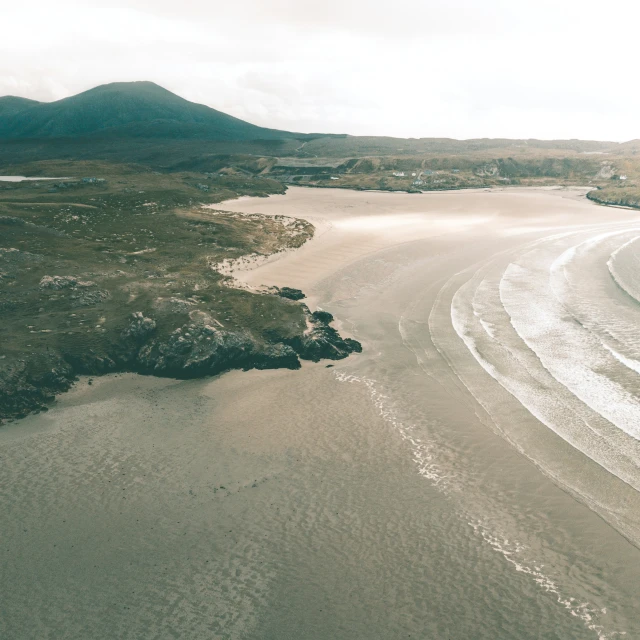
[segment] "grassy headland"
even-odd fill
[[[55,181],[0,182],[0,305],[3,320],[0,330],[0,419],[18,417],[45,407],[55,394],[68,388],[77,374],[99,374],[114,371],[130,371],[182,378],[216,373],[233,368],[300,367],[299,359],[342,358],[360,347],[355,341],[344,341],[329,325],[329,314],[311,313],[299,300],[299,291],[275,290],[260,294],[233,287],[216,266],[248,255],[259,256],[298,247],[313,235],[313,227],[304,221],[283,217],[247,216],[201,208],[239,194],[260,196],[285,191],[281,183],[266,178],[250,179],[243,175],[163,174],[144,167],[96,162],[46,162],[28,166],[2,167],[1,175],[68,176]]]

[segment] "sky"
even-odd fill
[[[136,0],[118,2],[42,0],[10,4],[10,0],[0,0],[0,95],[17,95],[45,101],[57,100],[110,81],[151,80],[184,97],[263,126],[302,132],[323,132],[406,137],[450,137],[459,139],[489,137],[558,139],[573,138],[623,141],[640,137],[640,84],[637,80],[637,27],[640,17],[640,3],[625,0],[613,3],[588,0],[406,0],[399,2],[376,0]]]

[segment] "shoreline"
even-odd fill
[[[542,191],[577,190],[598,191],[599,186],[577,184],[573,185],[515,185],[507,184],[499,186],[495,185],[483,187],[473,186],[448,187],[440,189],[421,190],[391,189],[385,189],[361,188],[350,186],[311,184],[288,184],[284,184],[286,189],[292,188],[309,189],[352,191],[362,193],[371,193],[417,195],[440,194],[466,192],[497,192],[509,190],[531,190]],[[224,202],[236,202],[245,198],[252,198],[252,196],[241,196],[235,199],[231,199]],[[640,209],[640,206],[630,208]],[[596,199],[594,202],[600,203]]]
[[[405,214],[400,211],[386,214],[380,211],[369,215],[361,209],[355,214],[341,215],[329,207],[319,212],[308,213],[303,209],[296,209],[296,215],[314,225],[321,224],[325,227],[322,234],[316,235],[302,246],[290,252],[274,253],[274,259],[251,268],[237,270],[238,280],[251,288],[271,285],[313,289],[319,280],[365,256],[401,243],[442,235],[454,231],[465,231],[475,226],[490,222],[490,215],[456,225],[454,215],[448,221],[441,216],[429,217],[429,211]],[[586,199],[586,191],[591,187],[522,187],[518,186],[493,188],[445,190],[415,193],[384,191],[369,191],[336,187],[289,186],[285,195],[276,194],[263,198],[242,197],[221,202],[219,206],[237,214],[249,206],[250,212],[268,215],[279,215],[278,203],[283,202],[290,206],[298,190],[319,189],[318,193],[330,194],[332,189],[356,197],[372,193],[391,198],[405,195],[410,206],[427,199],[465,194],[483,194],[494,195],[514,193],[543,193],[556,194],[573,192],[577,200]],[[318,260],[321,252],[331,252],[334,263],[310,277],[305,277],[304,260]],[[417,230],[412,227],[412,223],[421,224],[423,228]],[[431,224],[431,228],[424,228],[424,222]],[[312,294],[307,293],[311,300],[316,301]],[[354,218],[354,224],[349,223],[349,217]],[[289,277],[287,268],[294,274]],[[377,228],[375,218],[379,220]]]
[[[457,288],[476,265],[513,251],[519,254],[538,239],[616,218],[565,192],[434,195],[415,203],[415,195],[318,194],[293,190],[287,199],[244,201],[237,206],[278,214],[324,217],[332,226],[301,258],[295,251],[250,272],[255,282],[273,283],[280,277],[299,278],[322,307],[336,314],[367,347],[361,357],[345,359],[329,370],[325,363],[303,364],[302,371],[235,371],[214,378],[177,381],[127,374],[107,375],[89,386],[86,378],[50,412],[0,432],[6,447],[5,485],[11,496],[6,547],[10,552],[5,581],[29,588],[30,560],[35,549],[43,549],[42,593],[33,598],[59,608],[70,593],[89,633],[122,625],[138,636],[165,592],[189,603],[188,609],[156,616],[158,627],[171,625],[181,637],[199,624],[231,637],[338,637],[346,627],[353,636],[378,639],[420,634],[445,611],[446,627],[431,627],[434,637],[494,637],[498,619],[502,638],[587,637],[596,626],[609,638],[619,631],[635,634],[636,550],[597,514],[557,484],[509,441],[496,433],[437,348],[444,346],[456,365],[476,366],[451,332],[448,294],[441,295],[443,284],[453,279]],[[518,411],[516,422],[552,455],[570,462],[565,445]],[[8,591],[12,629],[33,627],[22,592]],[[116,602],[114,594],[137,593],[132,609],[95,611],[94,601]],[[388,586],[394,587],[403,618],[371,619],[388,601]],[[595,464],[584,459],[578,469],[586,479],[599,472]],[[382,250],[366,253],[371,236],[379,238]],[[50,623],[61,634],[69,624],[67,618]],[[519,612],[505,628],[504,610]],[[221,615],[246,611],[247,618],[230,619]],[[452,581],[424,579],[445,572]],[[356,600],[350,599],[353,584],[360,584]],[[632,218],[618,211],[621,222]]]
[[[69,390],[81,374],[96,377],[111,373],[133,373],[177,380],[201,378],[236,369],[299,369],[302,361],[339,360],[361,350],[361,345],[351,338],[341,336],[332,325],[333,317],[328,313],[309,309],[309,305],[299,302],[302,292],[272,287],[268,290],[231,293],[238,301],[239,312],[235,318],[217,319],[215,293],[203,298],[201,306],[196,299],[199,284],[195,284],[189,301],[180,296],[168,298],[162,289],[153,304],[132,304],[123,308],[122,319],[115,322],[110,336],[101,343],[106,311],[94,328],[80,327],[83,332],[96,334],[96,341],[75,351],[68,348],[49,349],[48,343],[36,350],[31,344],[4,362],[0,377],[0,424],[48,410],[59,396]],[[268,259],[305,241],[311,234],[310,226],[290,217],[271,221],[259,216],[257,224],[249,217],[240,224],[252,238],[268,229],[285,230],[271,233],[265,251],[272,251]],[[222,291],[234,289],[226,278],[224,262],[233,264],[234,260],[213,261],[204,251],[197,264],[206,294],[213,281]],[[44,276],[37,290],[39,296],[45,284],[69,289],[74,297],[77,288],[98,286],[94,281],[73,276],[64,277]],[[166,325],[173,308],[165,308],[167,304],[180,307],[172,317],[173,330]],[[242,218],[236,214],[225,214],[223,220]],[[245,261],[255,254],[246,254],[235,260]],[[113,297],[108,289],[100,300]],[[203,220],[202,210],[198,210],[195,219]],[[34,315],[30,320],[35,324],[42,319]],[[19,254],[19,250],[11,249],[9,255]],[[137,299],[129,293],[129,304]],[[127,254],[138,257],[145,251]],[[69,317],[76,319],[79,314],[73,313]]]
[[[274,287],[289,287],[302,290],[306,296],[304,303],[309,319],[314,317],[309,308],[322,311],[316,289],[319,282],[362,258],[395,246],[421,239],[432,238],[454,232],[466,233],[478,225],[491,224],[492,216],[466,217],[461,222],[452,215],[434,215],[428,208],[429,200],[460,194],[498,196],[511,193],[533,194],[537,193],[558,194],[572,192],[579,199],[585,198],[584,187],[507,187],[447,190],[413,193],[382,191],[371,192],[337,187],[333,189],[350,198],[366,197],[367,193],[374,193],[383,199],[407,198],[407,212],[377,207],[348,205],[346,210],[327,207],[311,212],[291,206],[297,194],[316,187],[288,187],[287,192],[263,197],[246,196],[205,206],[204,209],[224,210],[231,213],[252,215],[256,213],[273,216],[282,215],[277,206],[282,202],[292,209],[286,215],[309,221],[316,230],[312,238],[299,248],[272,253],[257,264],[249,261],[229,270],[228,274],[239,286],[258,293],[263,293]],[[215,371],[182,373],[175,371],[156,373],[132,367],[85,371],[76,371],[65,362],[53,363],[53,369],[58,371],[39,395],[30,396],[21,415],[4,417],[5,422],[21,419],[32,412],[47,411],[60,394],[68,392],[79,375],[98,376],[114,373],[133,373],[177,380],[214,376],[238,368],[294,368],[293,353],[261,358],[260,363],[243,362],[226,364]],[[329,322],[318,324],[321,340],[329,340],[321,355],[315,351],[311,359],[327,357],[333,359],[334,344],[338,346],[338,358],[347,357],[349,348],[357,352],[361,348],[347,328],[347,319],[330,317]],[[316,192],[331,199],[331,188],[324,187]],[[303,360],[308,357],[303,348],[294,349]],[[423,201],[428,209],[424,211],[414,205]],[[327,323],[335,322],[337,332]],[[346,342],[340,338],[340,332],[346,336]]]

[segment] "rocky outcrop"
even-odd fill
[[[76,287],[80,281],[76,278],[71,276],[54,276],[44,275],[40,281],[39,285],[41,289],[62,290]],[[82,283],[89,285],[94,283]]]
[[[334,316],[324,311],[311,312],[303,305],[308,327],[303,333],[292,337],[273,334],[259,339],[247,330],[228,330],[218,327],[207,313],[192,310],[189,322],[172,330],[161,332],[155,319],[140,312],[134,312],[120,334],[120,339],[102,352],[91,349],[81,354],[71,353],[33,355],[31,359],[10,362],[0,359],[0,420],[23,417],[29,413],[46,409],[56,395],[69,389],[77,375],[99,375],[111,372],[124,371],[181,379],[195,378],[216,374],[233,369],[271,369],[280,368],[297,369],[301,367],[300,359],[317,362],[322,359],[339,360],[362,350],[360,342],[343,337],[331,326]],[[53,281],[56,288],[61,283]]]
[[[271,368],[299,368],[300,364],[294,349],[283,344],[261,344],[245,331],[222,331],[209,326],[197,326],[192,324],[175,330],[167,337],[157,337],[145,343],[137,352],[131,362],[131,367],[143,373],[180,378],[190,378],[216,374],[230,369]]]
[[[41,278],[39,288],[44,291],[49,290],[56,292],[68,290],[70,294],[69,298],[73,307],[76,308],[96,305],[110,297],[110,293],[106,290],[97,289],[96,283],[92,281],[84,281],[72,276],[53,276],[46,275]]]
[[[309,327],[303,335],[285,340],[302,359],[310,360],[316,362],[322,359],[338,360],[347,357],[350,353],[362,351],[361,344],[353,339],[343,338],[338,333],[330,324],[334,318],[330,313],[323,311],[318,311],[311,313],[307,310]]]
[[[284,286],[280,288],[276,287],[273,288],[275,293],[281,297],[292,300],[297,301],[304,299],[306,296],[301,290]]]
[[[123,340],[127,341],[142,342],[152,334],[156,329],[156,322],[152,319],[144,316],[142,312],[134,312],[132,316],[131,320],[128,326],[123,330],[122,335]]]
[[[21,360],[10,362],[0,361],[0,420],[24,417],[30,413],[47,410],[47,405],[53,401],[56,395],[68,390],[75,379],[74,367],[60,356],[47,354],[39,356],[30,360]]]
[[[610,179],[615,175],[615,170],[612,165],[605,162],[594,177],[596,179]]]
[[[127,368],[143,373],[180,378],[190,378],[216,374],[231,369],[300,368],[300,358],[316,362],[322,359],[339,360],[354,352],[362,352],[361,344],[354,340],[342,338],[330,324],[334,316],[324,311],[311,312],[305,307],[308,324],[308,329],[301,335],[286,338],[273,333],[269,341],[258,340],[247,330],[227,331],[211,325],[212,321],[205,316],[176,329],[168,335],[155,335],[155,322],[139,313],[135,314],[130,325],[122,335],[134,348],[130,349],[126,358]]]

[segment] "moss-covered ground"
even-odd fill
[[[307,325],[302,304],[276,295],[262,295],[228,286],[228,279],[211,265],[249,254],[265,255],[299,246],[313,235],[313,227],[305,222],[277,217],[245,216],[201,207],[238,195],[265,195],[284,191],[281,184],[272,180],[227,174],[159,173],[143,167],[96,162],[46,163],[10,168],[12,175],[64,176],[64,179],[0,183],[0,377],[9,378],[26,367],[26,378],[36,381],[51,364],[50,354],[60,355],[67,362],[82,362],[88,354],[102,354],[122,340],[122,332],[134,312],[153,317],[159,335],[170,332],[203,314],[221,331],[247,331],[258,341],[301,334]]]

